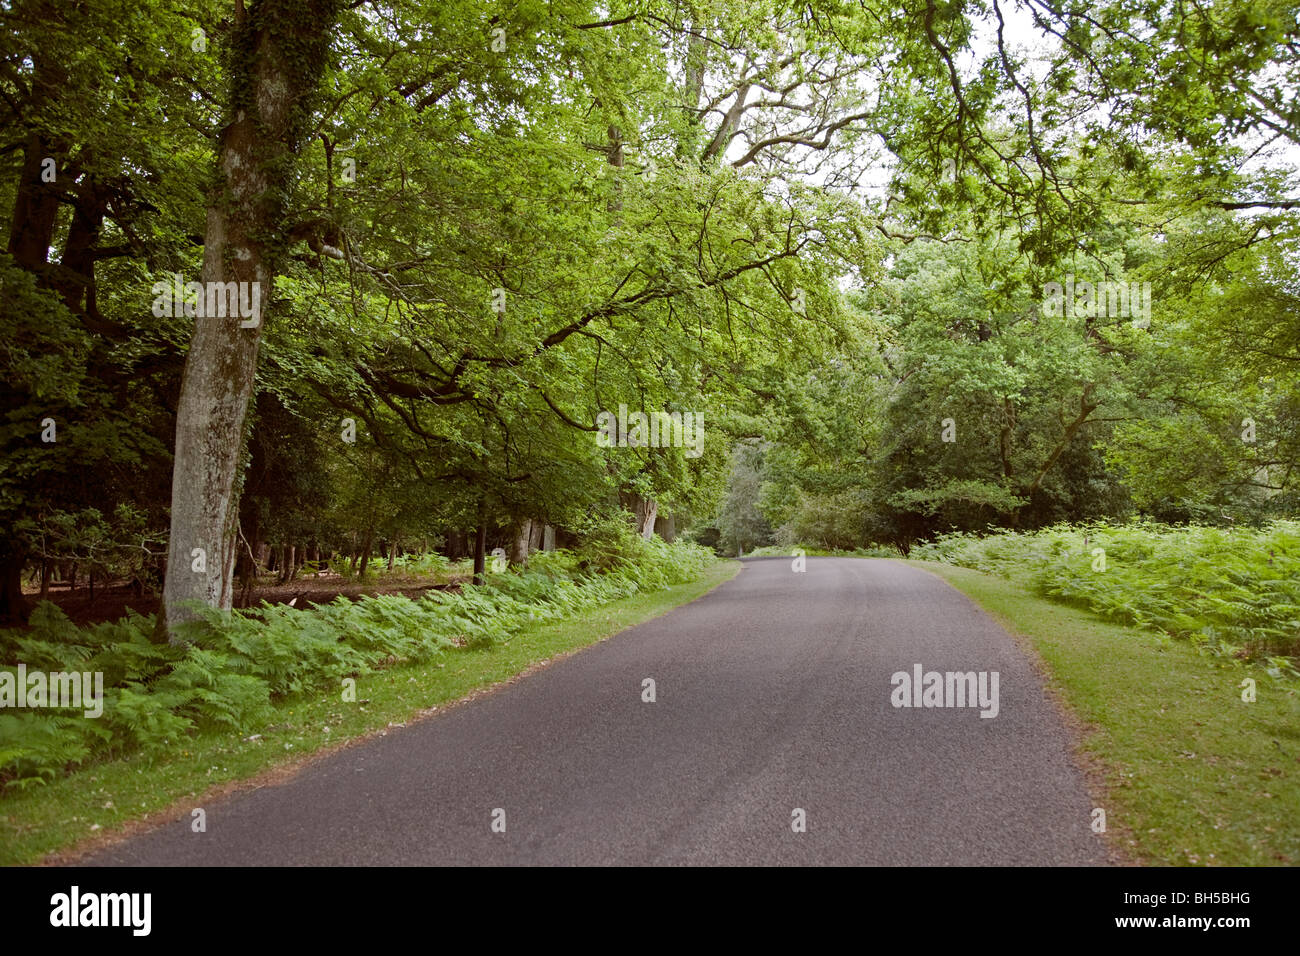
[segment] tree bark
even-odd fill
[[[481,585],[485,583],[486,538],[487,534],[486,522],[481,514],[479,525],[475,532],[475,539],[473,559],[473,575],[472,582],[476,585]]]
[[[1090,415],[1101,405],[1100,401],[1093,401],[1096,383],[1085,383],[1079,403],[1079,415],[1066,425],[1062,436],[1025,491],[1026,505],[1012,512],[1010,525],[1013,529],[1018,528],[1021,516],[1025,509],[1032,506],[1034,496],[1042,484],[1046,476],[1061,455],[1069,446],[1075,435],[1087,422]]]
[[[292,545],[284,545],[281,550],[280,573],[278,583],[282,585],[289,583],[295,578],[297,572],[296,557],[296,547]]]
[[[466,540],[467,536],[461,531],[454,530],[447,533],[445,548],[447,558],[452,561],[456,561],[468,553],[467,543]]]
[[[44,133],[33,131],[23,144],[21,167],[15,189],[7,248],[16,265],[37,274],[38,281],[44,282],[59,209],[59,192],[69,177],[65,162],[66,144],[58,143]],[[16,539],[11,526],[0,530],[0,624],[21,624],[26,622],[30,609],[22,590],[21,575],[28,556],[26,550]],[[57,110],[60,93],[67,89],[66,69],[54,56],[35,56],[30,75],[30,98],[26,105],[30,116],[42,115],[53,104]],[[7,382],[0,382],[0,403],[7,409],[20,407],[33,397],[25,391],[11,388]],[[19,9],[18,17],[44,15],[44,10],[23,5]],[[55,161],[54,182],[46,182],[47,158]]]
[[[358,577],[363,577],[366,572],[370,559],[373,545],[374,531],[374,524],[373,520],[367,530],[365,538],[362,547],[361,556],[358,573]]]
[[[58,284],[68,308],[75,313],[84,312],[98,318],[97,298],[95,280],[95,255],[108,205],[108,192],[91,176],[86,176],[84,181],[75,186],[76,199],[73,205],[71,221],[61,263],[65,268],[64,275]]]
[[[62,170],[55,166],[55,183],[45,182],[42,175],[47,167],[45,159],[63,160],[53,143],[40,134],[32,133],[24,146],[22,167],[15,197],[8,248],[16,263],[26,269],[35,270],[47,263],[59,206],[57,178]],[[55,81],[43,67],[43,59],[37,63],[35,88],[40,89]]]
[[[250,604],[256,573],[256,548],[250,548],[247,552],[241,553],[237,568],[239,572],[240,586],[240,596],[237,603],[238,607],[247,608]]]
[[[25,622],[29,611],[26,600],[22,592],[21,576],[25,561],[25,555],[13,542],[0,544],[0,622],[17,624]]]
[[[647,499],[637,496],[635,503],[635,512],[638,533],[643,539],[648,541],[653,537],[658,508],[657,501],[653,499]]]
[[[1075,435],[1101,403],[1092,399],[1096,383],[1086,383],[1079,404],[1079,414],[1065,428],[1062,436],[1027,489],[1027,495],[1031,498],[1041,485],[1045,477],[1060,456],[1069,446]]]
[[[229,124],[221,131],[213,203],[207,213],[202,281],[206,283],[252,283],[262,306],[270,295],[277,264],[271,241],[283,233],[284,205],[309,99],[320,83],[338,13],[339,0],[258,0],[247,8],[237,5],[231,46]],[[198,315],[187,356],[177,413],[169,546],[161,620],[171,641],[178,641],[174,626],[196,615],[189,601],[227,610],[232,606],[239,470],[247,411],[253,389],[262,324],[260,314],[246,318],[255,325],[243,327],[242,317]],[[198,565],[195,550],[204,552],[206,561]]]
[[[508,556],[509,564],[526,566],[529,552],[533,523],[531,519],[525,519],[516,526],[515,531],[510,540],[510,551]]]

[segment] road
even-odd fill
[[[319,760],[285,782],[235,794],[206,808],[207,831],[193,834],[188,816],[83,859],[89,865],[672,864],[1088,865],[1107,862],[1100,838],[1089,827],[1092,804],[1070,754],[1070,735],[1025,656],[1003,629],[944,581],[914,566],[888,560],[808,558],[803,573],[784,558],[748,560],[739,575],[701,599],[547,667],[494,693]],[[920,664],[924,671],[998,673],[998,714],[982,718],[978,707],[904,707],[891,676]],[[654,702],[643,701],[646,678],[654,680]]]

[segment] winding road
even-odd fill
[[[1107,863],[1104,846],[1090,828],[1091,805],[1064,723],[1026,657],[1007,633],[959,592],[925,570],[890,560],[810,558],[800,573],[790,558],[748,559],[738,576],[691,604],[626,631],[480,698],[313,762],[289,779],[206,805],[207,831],[193,834],[187,817],[102,850],[82,865],[221,865],[680,864],[1086,865]],[[979,707],[895,707],[903,691],[891,678],[919,666],[925,671],[999,673],[997,715],[983,718]],[[654,702],[646,702],[646,678],[654,681]]]

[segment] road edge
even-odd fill
[[[625,632],[701,599],[735,578],[743,569],[743,564],[733,559],[723,559],[705,571],[719,570],[718,578],[701,592],[670,605],[649,610],[632,621],[619,624],[607,630],[594,626],[598,636],[569,650],[530,662],[527,666],[508,677],[432,707],[415,710],[400,724],[390,723],[324,746],[291,760],[276,764],[249,776],[215,785],[199,793],[178,798],[163,808],[129,820],[120,826],[85,837],[66,847],[48,852],[34,863],[10,865],[50,867],[76,865],[89,856],[187,817],[194,806],[213,807],[247,792],[288,783],[310,767],[341,752],[396,731],[401,731],[493,694],[565,659],[584,652]],[[603,614],[632,597],[588,609],[591,615]],[[574,623],[585,615],[579,614],[565,621],[538,623],[537,628]]]

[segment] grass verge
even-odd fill
[[[91,765],[49,784],[0,796],[0,863],[8,865],[64,860],[140,828],[188,814],[189,809],[267,777],[289,774],[312,759],[361,738],[432,714],[436,710],[516,677],[538,665],[590,645],[697,598],[734,576],[741,567],[734,561],[710,566],[697,581],[619,600],[560,621],[532,625],[487,649],[458,651],[423,665],[397,667],[356,678],[356,703],[343,703],[338,692],[299,695],[276,702],[274,721],[259,734],[246,739],[232,733],[206,732],[188,738],[181,749],[161,757],[134,756]]]
[[[1146,865],[1300,865],[1300,696],[1293,682],[1273,681],[1259,670],[1200,653],[1189,644],[1161,639],[1150,631],[1107,623],[1088,612],[1035,597],[1011,581],[972,570],[926,561],[911,561],[949,581],[1034,649],[1047,667],[1050,686],[1085,725],[1082,751],[1105,793],[1094,794],[1107,812],[1108,835],[1124,855]],[[1242,701],[1244,677],[1257,680],[1255,703]]]

